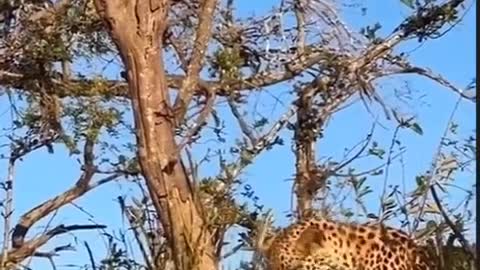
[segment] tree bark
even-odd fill
[[[319,88],[325,89],[325,84],[319,82],[309,86],[300,93],[296,102],[298,107],[297,114],[297,122],[294,137],[296,147],[295,151],[296,159],[296,167],[295,188],[297,217],[299,218],[311,216],[313,209],[313,204],[318,191],[325,187],[326,181],[328,174],[316,162],[316,153],[315,149],[317,138],[322,134],[321,130],[323,127],[322,112],[315,108],[313,99],[318,87]]]
[[[297,127],[295,131],[296,157],[296,165],[295,190],[297,201],[297,214],[299,218],[308,215],[313,206],[313,200],[318,189],[316,186],[314,174],[316,166],[315,161],[315,132],[311,132],[314,127],[313,120],[315,119],[311,117],[312,95],[302,92],[297,100],[298,105],[297,118]]]
[[[190,269],[212,270],[217,268],[217,261],[214,257],[214,249],[210,239],[210,234],[207,230],[202,216],[193,199],[193,195],[188,176],[183,166],[175,137],[175,114],[172,109],[169,99],[166,75],[163,63],[162,42],[161,37],[165,30],[169,5],[169,0],[134,1],[102,0],[96,0],[95,4],[100,15],[106,23],[112,37],[118,48],[126,69],[135,122],[139,162],[148,188],[156,210],[166,233],[166,237],[170,245],[177,270]]]

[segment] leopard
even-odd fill
[[[264,253],[268,270],[437,270],[436,265],[426,250],[411,237],[403,231],[382,224],[366,223],[352,223],[340,222],[318,217],[311,217],[296,222],[277,233],[269,239]]]

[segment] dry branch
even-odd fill
[[[36,238],[24,242],[22,246],[14,249],[8,252],[8,259],[7,264],[14,265],[22,261],[31,256],[36,256],[37,250],[44,245],[49,241],[56,236],[70,232],[81,230],[104,229],[107,227],[104,225],[71,225],[67,226],[63,225],[59,225],[54,228],[48,231],[44,234]],[[38,255],[44,257],[44,253],[40,252],[39,251]]]
[[[430,187],[430,190],[434,201],[438,208],[442,216],[446,223],[450,228],[453,232],[455,237],[458,239],[461,244],[463,250],[470,260],[475,261],[476,259],[475,253],[472,252],[468,241],[463,234],[457,227],[450,218],[447,212],[446,212],[438,195],[435,188],[435,184]]]
[[[181,86],[179,95],[175,103],[174,108],[176,111],[176,115],[177,121],[181,121],[184,117],[191,100],[199,78],[199,74],[203,66],[203,61],[212,33],[212,26],[214,19],[214,14],[217,3],[217,0],[204,0],[201,6],[199,16],[199,23],[196,32],[196,38],[187,69],[186,77]]]
[[[93,163],[94,158],[93,153],[93,149],[94,141],[90,139],[87,139],[84,147],[84,171],[73,187],[59,195],[37,206],[21,216],[12,234],[12,246],[17,249],[22,247],[25,241],[25,237],[30,228],[37,222],[67,204],[82,196],[93,189],[101,185],[109,182],[120,177],[122,174],[113,174],[93,184],[91,182],[96,170],[95,166]]]

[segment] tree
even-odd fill
[[[365,173],[354,173],[350,165],[366,152],[371,156],[387,157],[386,165],[373,172],[387,177],[394,147],[402,143],[394,137],[388,154],[372,141],[373,129],[356,153],[344,162],[319,163],[316,145],[328,120],[349,101],[358,96],[368,109],[380,107],[396,125],[396,133],[404,127],[422,134],[421,125],[413,118],[404,116],[385,102],[373,81],[398,74],[411,74],[427,78],[458,94],[463,99],[474,101],[464,90],[428,69],[413,64],[405,53],[398,53],[397,48],[407,42],[427,42],[448,32],[449,26],[460,22],[467,3],[463,0],[437,1],[402,1],[412,12],[387,38],[378,35],[379,25],[364,28],[359,35],[347,29],[332,3],[313,0],[281,2],[277,13],[264,17],[236,18],[233,0],[178,1],[158,0],[153,1],[61,0],[54,3],[41,1],[6,1],[2,4],[3,28],[1,44],[0,77],[2,92],[15,106],[8,138],[8,176],[4,186],[6,191],[4,239],[10,239],[14,168],[20,160],[34,151],[44,148],[53,153],[62,144],[72,155],[82,159],[80,177],[72,188],[22,214],[13,229],[10,241],[4,241],[3,264],[11,267],[32,256],[50,257],[67,247],[60,247],[51,252],[40,252],[39,248],[58,235],[81,229],[106,229],[101,225],[59,225],[39,236],[25,240],[28,231],[39,221],[99,186],[118,179],[137,179],[140,187],[146,186],[145,199],[133,206],[119,197],[120,206],[129,219],[143,256],[142,262],[148,269],[162,269],[173,266],[177,269],[217,269],[224,253],[224,236],[237,224],[249,230],[240,246],[250,245],[260,250],[267,225],[261,207],[250,209],[236,200],[240,174],[261,153],[283,143],[278,133],[286,129],[293,131],[296,170],[294,184],[296,202],[295,217],[299,218],[317,211],[330,216],[329,208],[314,204],[319,195],[330,187],[329,178],[342,177],[349,180],[359,195],[367,193]],[[392,199],[397,193],[384,190],[382,211],[376,216],[365,210],[365,215],[381,222],[388,221],[397,210],[414,219],[410,225],[413,234],[426,220],[425,207],[435,205],[445,223],[432,225],[439,236],[452,232],[452,242],[458,238],[467,257],[473,254],[461,229],[462,215],[453,220],[434,191],[439,185],[436,177],[447,178],[462,166],[450,168],[447,177],[437,171],[444,160],[442,147],[431,173],[416,177],[418,184],[411,202],[400,205]],[[228,160],[226,152],[218,151],[220,172],[217,177],[200,179],[196,171],[198,164],[190,152],[202,137],[214,135],[221,142],[225,115],[219,114],[218,101],[227,103],[242,133]],[[251,123],[241,112],[241,105],[248,104],[253,92],[279,85],[290,87],[292,93],[286,101],[292,104],[278,120],[263,118]],[[78,67],[82,61],[107,57],[114,59],[121,59],[121,79],[86,72]],[[463,166],[470,166],[475,155],[474,139],[448,144],[464,154]],[[103,263],[131,269],[138,262],[117,260]],[[127,146],[112,140],[130,132],[136,136]],[[123,110],[131,105],[133,116],[133,128]],[[327,32],[319,37],[316,23],[320,22]],[[283,23],[283,16],[292,16],[294,23]],[[100,174],[107,177],[94,181]],[[253,192],[245,187],[247,196]]]

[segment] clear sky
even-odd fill
[[[458,97],[449,90],[427,80],[411,78],[409,82],[411,86],[419,91],[415,96],[414,108],[425,134],[420,136],[410,131],[405,130],[400,133],[400,138],[407,149],[404,155],[405,165],[405,178],[409,186],[413,186],[416,175],[428,169],[450,114]],[[14,219],[35,205],[62,192],[73,184],[79,175],[78,162],[73,158],[69,158],[67,152],[57,147],[55,156],[43,151],[38,151],[30,155],[16,166]],[[462,23],[442,38],[430,41],[417,49],[414,43],[402,49],[409,51],[415,49],[411,54],[413,63],[430,68],[458,86],[466,86],[475,75],[475,10],[473,5]],[[294,160],[289,139],[292,134],[284,131],[285,145],[263,154],[255,160],[241,178],[253,186],[261,201],[267,208],[273,208],[276,215],[277,224],[285,225],[288,221],[285,215],[290,209],[291,182],[286,180],[291,179],[294,172]],[[121,182],[106,185],[92,192],[75,202],[82,210],[72,205],[63,208],[51,224],[86,224],[91,219],[109,226],[108,232],[118,231],[124,225],[116,199],[119,195],[132,194],[132,186]],[[351,147],[365,137],[372,124],[372,117],[367,113],[362,105],[359,103],[336,114],[329,123],[324,137],[318,145],[318,158],[332,157],[340,158],[345,148]],[[383,26],[381,33],[390,33],[410,11],[397,0],[379,1],[368,0],[358,1],[354,3],[364,4],[368,8],[366,15],[362,15],[359,9],[346,9],[345,20],[350,23],[352,30],[379,21]],[[95,257],[99,259],[103,257],[105,244],[100,235],[95,232],[81,232],[74,235],[66,235],[59,237],[45,248],[70,243],[76,246],[77,251],[66,252],[55,259],[58,269],[70,269],[69,265],[89,264],[83,241],[88,241],[95,251]],[[457,111],[455,119],[460,125],[462,135],[471,134],[475,127],[475,105],[464,100]],[[237,14],[245,16],[253,14],[262,15],[269,11],[277,1],[239,1]],[[267,115],[277,116],[285,110],[283,106],[274,107],[267,95],[281,93],[287,89],[270,89],[268,94],[255,94],[261,108]],[[396,123],[381,120],[386,129],[378,127],[375,133],[375,140],[387,147],[392,136]],[[383,183],[383,178],[371,178],[368,183],[376,191],[368,197],[368,206],[374,213],[378,207],[378,192]],[[381,85],[380,93],[392,102],[392,89],[404,86],[403,80],[397,79]],[[9,126],[9,115],[6,96],[0,96],[0,128]],[[466,172],[458,175],[457,184],[470,189],[475,180],[474,172]],[[392,167],[389,184],[400,184],[401,167],[397,164]],[[367,160],[356,164],[358,170],[372,168],[383,162]],[[34,259],[34,269],[50,269],[49,263],[43,259]],[[465,194],[453,189],[449,199],[453,205]],[[6,175],[6,160],[0,160],[0,177],[2,181]],[[200,172],[205,175],[214,175],[217,171],[205,165]],[[197,147],[196,152],[199,157],[210,144],[206,143]],[[226,262],[226,268],[235,266],[241,256]],[[29,235],[40,232],[42,228],[36,226]],[[6,139],[0,136],[0,145],[6,143]],[[230,132],[235,135],[236,130],[232,128]],[[228,136],[230,140],[236,136]]]

